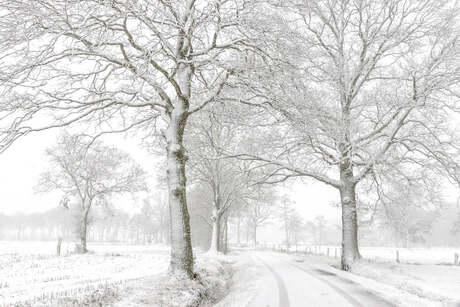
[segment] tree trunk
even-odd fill
[[[358,229],[357,218],[356,195],[355,193],[356,183],[354,183],[352,174],[349,170],[349,168],[341,168],[341,183],[342,185],[340,190],[342,209],[342,249],[341,266],[342,270],[349,271],[354,262],[361,257],[359,252],[358,243]]]
[[[59,237],[58,240],[56,252],[56,255],[59,256],[61,255],[61,249],[62,241],[62,237]]]
[[[228,250],[228,215],[227,215],[224,220],[223,227],[223,233],[222,238],[221,251],[225,254],[227,254]]]
[[[82,253],[86,253],[88,252],[87,247],[87,233],[88,217],[89,213],[92,203],[92,199],[90,199],[87,204],[83,211],[80,223],[80,248],[81,248],[80,252]]]
[[[81,220],[80,225],[80,248],[81,248],[80,252],[82,253],[86,253],[88,252],[87,247],[87,219],[86,215],[84,215]]]
[[[253,229],[254,243],[254,247],[257,247],[257,225],[255,222]]]
[[[240,239],[240,231],[241,217],[239,213],[238,212],[237,219],[237,243],[239,246],[241,242]]]
[[[287,217],[285,217],[285,239],[287,248],[289,251],[290,246],[289,237],[289,231]]]
[[[211,244],[209,250],[211,252],[219,252],[221,251],[220,240],[220,226],[221,217],[219,213],[215,210],[214,209],[212,221],[213,223],[212,231]]]
[[[246,244],[249,244],[250,228],[250,224],[249,220],[247,220],[246,225]]]
[[[187,207],[186,196],[186,179],[185,168],[186,160],[185,149],[183,145],[183,136],[188,114],[188,103],[183,97],[179,97],[170,111],[170,119],[168,128],[165,132],[165,136],[167,143],[167,172],[169,199],[171,242],[170,273],[184,274],[190,279],[194,278],[193,267],[193,255],[191,242],[190,223],[190,219]],[[178,72],[178,79],[183,79],[184,71]]]

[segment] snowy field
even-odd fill
[[[89,244],[88,247],[91,253],[83,255],[71,254],[73,245],[62,243],[62,256],[56,257],[56,242],[10,242],[0,241],[0,306],[7,306],[11,304],[39,306],[63,297],[80,297],[97,292],[101,293],[112,288],[123,288],[125,282],[135,279],[154,276],[167,270],[169,258],[169,248],[162,246],[133,246]]]
[[[453,264],[455,255],[456,253],[460,255],[460,247],[454,248],[435,247],[429,248],[410,248],[388,247],[360,247],[360,252],[364,259],[373,260],[380,262],[396,262],[397,250],[399,253],[399,259],[401,263],[414,264]],[[329,257],[340,256],[340,247],[336,246],[298,246],[298,252],[305,252],[305,249],[309,250],[311,253],[327,255],[329,248]],[[291,252],[295,251],[295,247],[290,247]]]
[[[460,248],[443,248],[439,247],[427,248],[395,248],[373,247],[364,247],[359,249],[364,259],[377,260],[381,260],[396,261],[396,251],[399,251],[399,258],[401,263],[426,264],[452,264],[454,261],[454,257],[455,253],[460,254]]]

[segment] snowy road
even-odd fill
[[[258,293],[250,305],[259,307],[280,307],[313,306],[317,307],[324,306],[356,306],[371,307],[376,306],[380,307],[395,306],[371,291],[352,281],[335,274],[333,269],[326,266],[322,267],[316,264],[310,264],[306,262],[297,262],[276,254],[266,253],[252,253],[254,261],[261,262],[266,269],[266,273],[262,279]]]

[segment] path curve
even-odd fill
[[[252,254],[255,261],[262,263],[267,270],[262,279],[258,293],[250,305],[256,307],[296,307],[313,306],[317,307],[326,306],[381,307],[391,307],[396,305],[389,302],[379,296],[371,290],[367,289],[353,281],[340,276],[334,273],[334,269],[323,268],[304,262],[296,262],[283,255],[271,253],[258,252]]]

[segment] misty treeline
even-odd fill
[[[0,0],[0,151],[6,150],[19,138],[53,128],[74,127],[96,140],[105,134],[131,132],[151,144],[152,149],[164,148],[168,197],[172,271],[194,278],[191,221],[187,198],[197,197],[210,208],[211,250],[223,250],[228,238],[228,222],[231,216],[240,214],[251,223],[253,239],[257,244],[257,228],[269,220],[273,203],[281,203],[274,186],[298,178],[320,182],[335,190],[341,211],[342,269],[348,270],[360,256],[358,227],[374,220],[377,212],[382,211],[392,220],[420,206],[430,210],[442,203],[442,187],[459,182],[459,141],[455,122],[459,108],[460,51],[457,1],[407,0],[285,0],[212,0],[157,0],[42,0],[36,1]],[[117,193],[135,193],[146,188],[142,182],[142,173],[129,158],[115,150],[111,163],[131,165],[133,183],[111,181],[101,160],[101,171],[94,174],[113,185],[113,189],[91,189],[93,176],[85,177],[64,194],[80,208],[80,232],[84,241],[86,214],[95,203],[103,203]],[[297,222],[288,222],[284,229],[288,242]],[[53,179],[50,188],[63,190],[67,185],[53,186]],[[196,189],[203,191],[195,196],[186,194]],[[98,155],[92,154],[93,160],[99,168]],[[120,178],[129,173],[119,171]]]
[[[167,224],[168,221],[166,204],[160,205],[152,205],[146,201],[143,205],[139,213],[129,214],[122,210],[101,208],[95,208],[91,211],[88,221],[87,241],[91,242],[104,242],[134,244],[168,243],[169,234]],[[0,228],[0,239],[5,240],[30,240],[57,241],[60,237],[65,242],[74,242],[76,238],[80,238],[80,222],[78,213],[63,209],[62,206],[42,212],[30,214],[0,215],[0,220],[2,224]]]
[[[363,246],[435,247],[460,246],[460,207],[452,205],[447,207],[430,209],[415,207],[392,207],[396,212],[386,213],[382,207],[376,214],[372,223],[363,222],[360,226],[359,240]],[[151,204],[149,199],[143,199],[138,213],[131,213],[112,207],[96,207],[91,212],[88,221],[88,241],[102,243],[147,244],[169,244],[169,220],[167,203],[164,198],[154,197],[160,201]],[[0,240],[33,240],[56,241],[61,238],[66,242],[74,242],[75,238],[79,238],[79,215],[60,206],[40,213],[6,215],[0,213]],[[269,240],[265,246],[272,247],[284,246],[304,248],[316,245],[321,246],[335,246],[341,243],[340,224],[319,215],[306,220],[290,206],[286,207],[284,201],[272,205],[271,215],[266,224],[280,230],[284,235],[282,240]],[[192,244],[206,251],[211,247],[213,212],[211,202],[202,202],[199,189],[190,191],[189,208],[191,216]],[[254,234],[253,217],[243,208],[235,208],[225,219],[226,224],[221,226],[224,230],[220,238],[222,253],[227,251],[229,242],[235,246],[254,246]],[[131,202],[123,205],[122,209],[131,208],[137,204]],[[230,237],[226,239],[224,234],[228,231]]]

